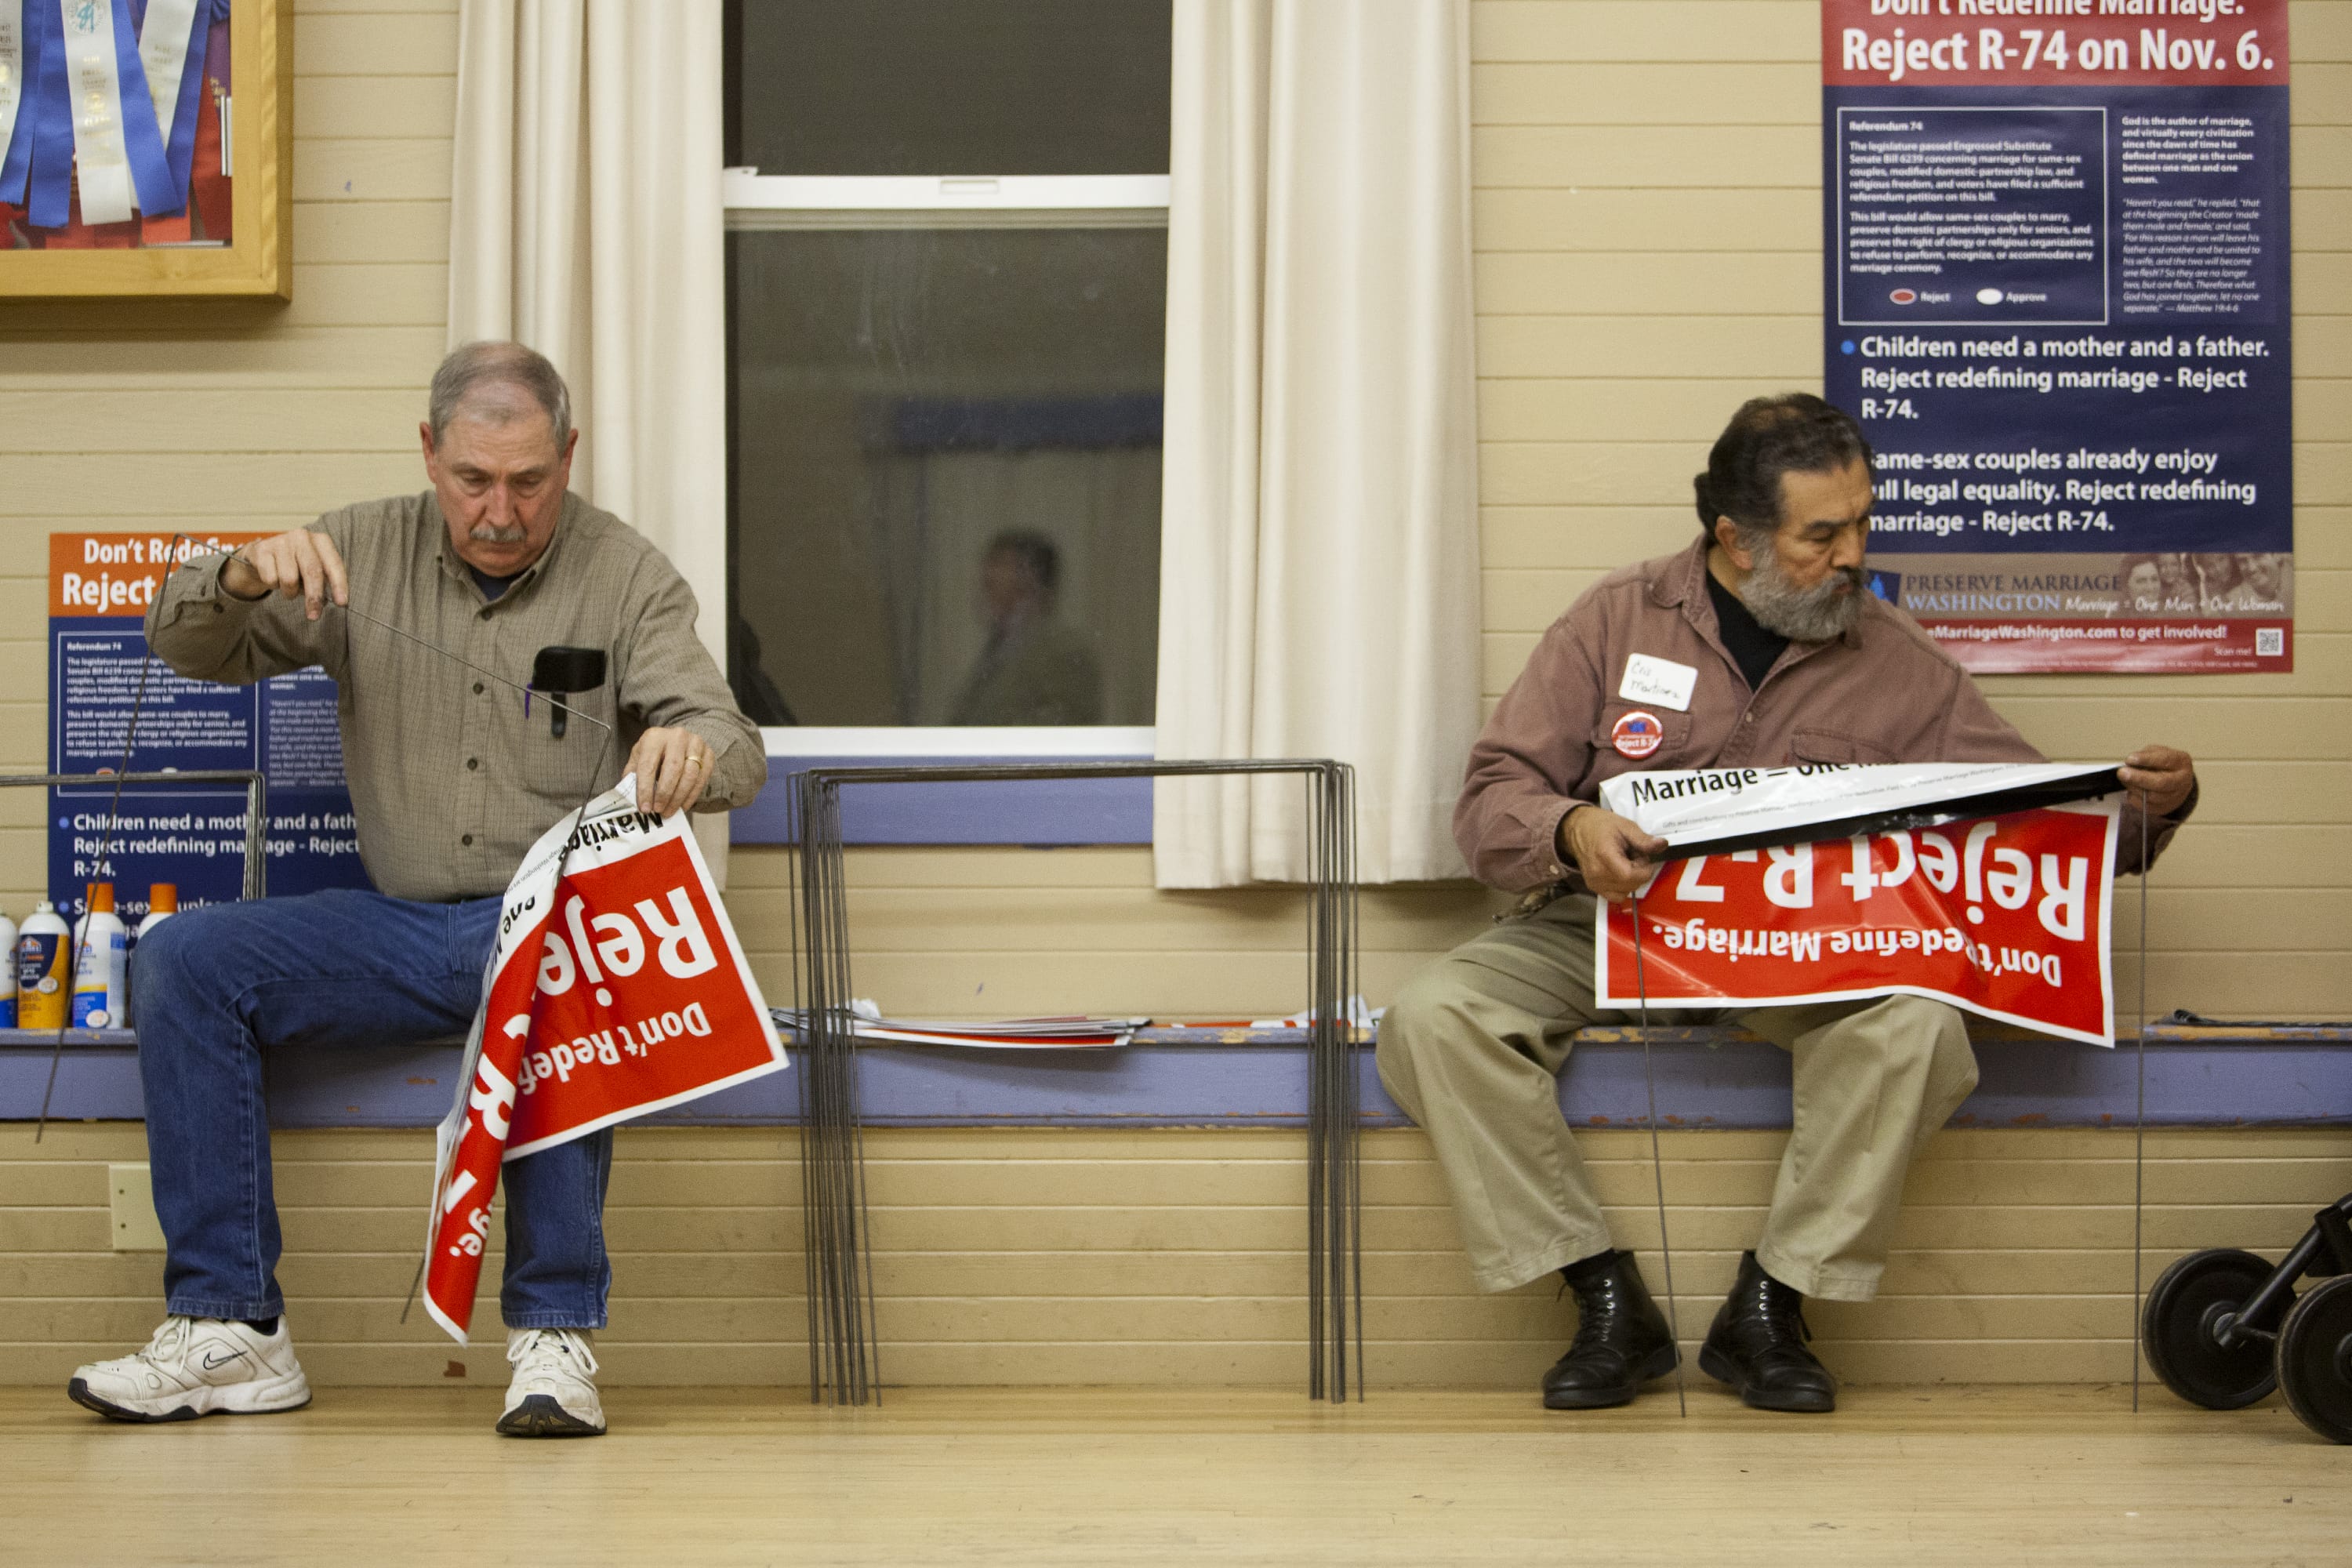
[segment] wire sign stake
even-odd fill
[[[800,1087],[803,1239],[812,1401],[860,1405],[880,1394],[857,1085],[838,787],[814,772],[799,777],[801,904],[806,936],[800,977],[807,1029],[802,1043]]]
[[[806,1024],[800,1044],[801,1146],[811,1401],[856,1405],[879,1397],[880,1381],[869,1225],[858,1100],[840,802],[843,785],[1297,774],[1307,783],[1311,888],[1308,947],[1308,1234],[1309,1396],[1338,1403],[1363,1395],[1360,1142],[1361,1050],[1351,1006],[1359,987],[1353,769],[1329,759],[945,764],[811,769],[796,775],[799,837],[796,986]]]

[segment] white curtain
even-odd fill
[[[1336,756],[1358,768],[1360,877],[1374,883],[1462,875],[1449,817],[1480,715],[1465,0],[1176,0],[1161,589],[1156,727],[1162,758]],[[1155,806],[1156,879],[1161,887],[1204,887],[1305,877],[1304,787],[1284,781],[1160,783]]]
[[[512,337],[547,353],[567,378],[583,436],[573,487],[660,545],[698,595],[704,641],[723,660],[725,639],[725,354],[721,93],[723,61],[719,0],[638,5],[624,0],[464,0],[450,244],[449,342]]]
[[[513,338],[546,353],[566,377],[582,436],[572,488],[638,530],[667,553],[698,597],[700,637],[725,668],[725,336],[722,171],[722,10],[719,0],[463,0],[451,219],[448,342]],[[695,819],[707,848],[723,845],[723,815]]]

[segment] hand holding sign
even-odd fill
[[[2133,752],[2118,770],[2119,779],[2128,788],[2145,793],[2147,811],[2153,816],[2168,816],[2186,802],[2195,784],[2193,759],[2185,752],[2160,745],[2148,745]]]
[[[1647,833],[1634,821],[1597,806],[1579,805],[1563,818],[1557,836],[1562,858],[1576,868],[1590,889],[1609,902],[1622,902],[1654,876],[1655,860],[1669,847],[1664,840]]]
[[[665,817],[693,807],[704,795],[717,756],[709,743],[693,731],[678,727],[655,727],[643,731],[633,749],[626,772],[635,778],[639,800],[646,808]]]

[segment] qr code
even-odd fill
[[[2281,627],[2257,627],[2255,633],[2255,652],[2258,657],[2283,657],[2284,649],[2284,629]]]

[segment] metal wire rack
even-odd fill
[[[1339,1403],[1363,1395],[1360,1234],[1360,1042],[1349,1009],[1358,989],[1354,775],[1352,766],[1331,760],[1270,759],[895,765],[811,769],[796,774],[798,904],[795,919],[795,1004],[806,1007],[799,1088],[811,1399],[818,1403],[857,1405],[880,1397],[879,1360],[856,1072],[840,794],[845,785],[1299,774],[1307,791],[1309,881],[1308,1290],[1310,1397]]]
[[[102,787],[150,785],[240,784],[247,794],[247,822],[244,849],[242,897],[247,900],[261,899],[266,892],[267,780],[259,772],[233,770],[202,770],[176,772],[60,773],[0,775],[0,787]],[[100,870],[88,880],[108,879],[111,870]]]

